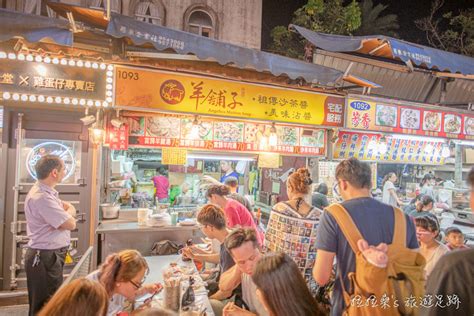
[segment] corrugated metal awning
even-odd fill
[[[60,45],[68,46],[72,46],[73,40],[73,33],[69,28],[69,24],[67,21],[30,14],[28,14],[2,9],[0,9],[0,41],[7,41],[13,38],[22,38],[29,42],[34,43],[42,41],[47,42],[53,42]]]
[[[352,36],[334,35],[316,32],[307,29],[296,25],[290,25],[290,28],[295,30],[315,46],[328,51],[335,52],[354,52],[374,56],[400,60],[406,63],[411,63],[420,67],[440,71],[470,75],[474,74],[474,58],[408,42],[381,35],[365,36]]]

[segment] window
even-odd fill
[[[158,25],[163,25],[164,15],[164,9],[158,4],[154,2],[150,1],[142,1],[136,6],[135,11],[135,17],[137,20]]]
[[[188,32],[192,33],[206,37],[214,37],[213,24],[212,18],[206,12],[199,10],[192,12],[189,18],[188,27]]]
[[[90,8],[102,10],[104,10],[105,12],[106,8],[107,0],[90,0],[89,4]],[[120,13],[121,13],[121,0],[111,0],[110,3],[111,8],[111,12]]]

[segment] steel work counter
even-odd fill
[[[135,249],[145,256],[150,256],[152,247],[154,243],[164,240],[169,240],[184,244],[188,239],[192,239],[196,243],[201,243],[200,239],[204,236],[197,225],[191,226],[167,226],[159,227],[141,226],[135,221],[131,222],[117,221],[111,220],[100,223],[96,230],[98,244],[97,257],[97,264],[101,263],[107,255],[126,249]]]

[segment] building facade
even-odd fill
[[[221,41],[256,49],[261,49],[262,0],[132,0],[110,0],[111,11],[125,15],[134,17],[139,20],[175,29],[194,33]],[[33,14],[52,15],[53,13],[46,5],[45,0],[4,0],[0,2],[5,8]],[[59,0],[58,2],[104,10],[107,5],[107,0]]]

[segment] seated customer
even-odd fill
[[[236,264],[230,269],[221,275],[219,285],[219,289],[224,292],[230,293],[240,285],[242,286],[242,295],[243,301],[250,311],[247,311],[237,306],[233,303],[228,303],[224,309],[224,315],[254,315],[267,316],[268,314],[261,302],[257,299],[256,294],[257,287],[252,280],[252,276],[255,266],[261,258],[261,255],[255,230],[248,228],[238,228],[230,233],[225,240],[225,246],[230,253]]]
[[[219,253],[205,253],[197,247],[193,246],[183,249],[183,255],[191,259],[208,262],[219,263],[220,267],[220,273],[223,273],[235,265],[234,261],[224,245],[224,241],[230,232],[227,228],[225,214],[221,208],[212,204],[207,204],[198,212],[197,219],[202,232],[209,238],[218,240],[221,244]],[[230,295],[228,295],[219,291],[209,298],[220,300],[227,298]]]
[[[71,283],[59,289],[43,308],[39,312],[38,316],[61,316],[65,315],[72,316],[83,316],[87,315],[94,316],[101,316],[106,315],[108,304],[108,296],[106,290],[100,283],[90,280],[84,278],[80,278],[72,281]]]
[[[450,227],[446,229],[445,234],[445,239],[447,247],[451,250],[468,249],[470,248],[464,244],[464,236],[462,232],[459,228],[455,227]]]
[[[151,284],[143,285],[143,281],[148,270],[147,262],[139,252],[135,250],[123,250],[123,251],[109,255],[99,269],[88,275],[87,278],[95,281],[99,281],[105,288],[109,298],[109,304],[107,312],[107,316],[115,315],[127,309],[127,302],[132,303],[136,298],[148,293],[156,293],[162,289],[161,284]]]
[[[436,219],[436,215],[430,212],[432,211],[434,207],[434,202],[433,198],[428,195],[423,195],[419,202],[416,206],[415,210],[411,211],[409,215],[415,218],[425,216],[430,216]]]
[[[287,255],[287,254],[281,253],[273,253],[265,255],[257,264],[254,272],[252,276],[253,281],[257,287],[256,295],[267,311],[270,316],[291,316],[324,315],[322,311],[318,308],[318,304],[310,292],[295,262]]]

